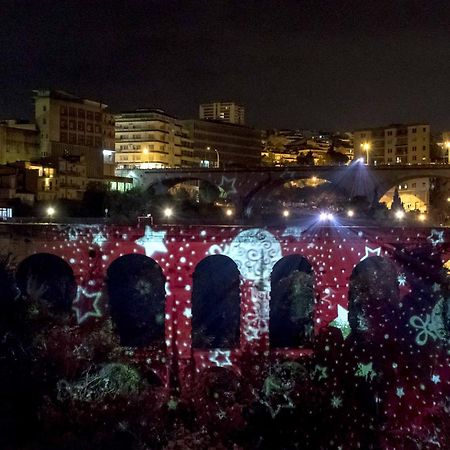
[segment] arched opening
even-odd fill
[[[192,310],[192,347],[201,349],[222,348],[234,348],[239,345],[240,311],[239,271],[234,261],[229,257],[222,255],[214,255],[204,258],[197,266],[193,275]]]
[[[55,255],[47,253],[39,253],[28,257],[21,262],[17,268],[16,277],[17,283],[21,293],[37,301],[42,302],[52,311],[57,313],[70,312],[73,300],[75,299],[77,287],[72,269],[63,259]]]
[[[129,254],[116,259],[109,267],[107,271],[107,287],[111,317],[119,335],[121,345],[134,347],[157,346],[163,346],[165,335],[164,329],[165,306],[165,278],[159,265],[152,259],[144,255]]]
[[[282,178],[271,182],[265,182],[249,193],[244,201],[244,207],[251,213],[253,218],[256,215],[270,219],[272,217],[279,217],[281,212],[287,208],[290,212],[290,217],[308,215],[319,209],[325,209],[329,211],[339,212],[345,209],[348,201],[348,194],[340,190],[336,184],[316,176],[312,175],[312,177],[287,180]]]
[[[399,289],[396,269],[392,262],[385,258],[377,256],[365,258],[353,270],[350,278],[349,295],[349,305],[348,318],[351,332],[359,336],[376,337],[379,333],[383,333],[389,323],[394,308],[396,309],[399,302]]]
[[[269,333],[270,345],[275,348],[304,346],[311,342],[313,335],[314,286],[314,279],[312,267],[306,259],[298,254],[284,257],[275,264],[271,276],[271,291],[270,312]]]
[[[209,181],[200,179],[190,178],[165,180],[148,188],[148,196],[151,200],[149,203],[149,212],[154,217],[164,220],[164,221],[179,220],[192,222],[199,221],[203,224],[205,220],[223,220],[226,210],[234,205],[231,202],[227,197],[227,193],[221,186],[217,186]],[[166,213],[170,210],[170,214]]]
[[[385,204],[390,210],[391,208],[397,191],[404,209],[406,212],[413,211],[424,213],[428,211],[430,206],[430,194],[432,190],[432,183],[430,178],[417,178],[415,179],[411,179],[399,182],[398,184],[390,189],[380,198],[379,202]]]

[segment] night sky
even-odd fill
[[[450,129],[450,2],[433,0],[421,1],[319,1],[247,0],[233,1],[197,0],[176,1],[164,0],[126,1],[0,0],[0,118],[32,118],[31,89],[49,87],[63,89],[84,97],[100,100],[110,105],[113,112],[140,107],[158,107],[182,118],[197,117],[199,103],[214,100],[234,100],[245,104],[248,124],[270,128],[305,128],[341,130],[399,122],[426,121],[432,123],[433,131]]]

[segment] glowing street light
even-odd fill
[[[289,218],[290,213],[289,210],[285,209],[285,211],[284,209],[282,213],[283,217],[287,218],[288,216]]]
[[[231,217],[233,214],[233,210],[231,208],[227,208],[225,211],[225,214],[229,217]]]
[[[351,209],[350,208],[347,212],[347,216],[349,217],[353,217],[354,215],[354,211]]]
[[[164,209],[164,215],[166,218],[170,218],[173,214],[173,209],[169,207],[168,207]]]
[[[365,142],[361,144],[361,148],[365,151],[366,151],[366,164],[369,165],[369,151],[371,147],[370,143],[366,141],[367,142]]]
[[[46,211],[48,216],[49,216],[50,219],[53,218],[53,217],[56,212],[55,208],[51,206],[49,206]]]
[[[405,216],[405,212],[402,210],[398,210],[395,212],[395,216],[398,220],[402,220]]]
[[[319,216],[319,220],[322,221],[332,221],[334,218],[333,214],[328,212],[321,212]]]
[[[419,213],[418,219],[419,221],[424,222],[426,219],[426,214],[422,213],[420,215]]]

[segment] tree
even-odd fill
[[[314,165],[314,159],[313,154],[310,150],[306,155],[301,155],[297,156],[297,163],[300,165]]]
[[[349,160],[347,156],[339,152],[333,151],[335,150],[331,147],[327,152],[325,159],[328,164],[333,165],[343,165],[347,164]]]

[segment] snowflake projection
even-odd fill
[[[365,255],[359,260],[362,261],[371,256],[380,256],[381,254],[381,247],[380,247],[373,249],[367,246],[365,246]]]
[[[431,381],[435,384],[437,384],[441,382],[440,375],[436,374],[433,374],[431,378]]]
[[[375,376],[377,375],[373,368],[373,363],[371,362],[366,364],[362,363],[358,363],[357,366],[355,373],[356,376],[364,378],[367,381],[372,381]]]
[[[170,296],[172,293],[170,289],[170,285],[169,282],[166,281],[165,284],[165,290],[166,296]]]
[[[192,309],[187,307],[186,307],[183,312],[183,316],[184,316],[189,319],[192,318]]]
[[[221,182],[220,182],[219,186],[225,194],[226,195],[232,194],[236,194],[237,192],[235,185],[236,181],[236,178],[227,178],[226,176],[222,176]]]
[[[439,231],[435,229],[433,229],[432,228],[431,233],[427,238],[435,248],[438,244],[444,243],[444,231]]]
[[[397,278],[397,283],[398,281],[399,286],[405,286],[407,281],[406,276],[404,273],[400,273]]]
[[[145,228],[144,235],[140,238],[135,241],[137,245],[144,247],[146,256],[151,256],[155,253],[163,253],[167,252],[167,248],[164,242],[166,231],[156,231],[152,230],[150,226],[146,224]]]
[[[343,307],[340,305],[337,306],[337,311],[338,315],[331,323],[330,321],[330,326],[332,326],[340,329],[341,332],[344,339],[346,339],[350,333],[351,331],[348,319],[348,310]]]
[[[220,367],[232,366],[232,363],[230,359],[231,352],[230,351],[222,350],[214,350],[210,356],[209,358],[210,362],[211,362],[217,366]]]
[[[92,241],[92,245],[96,245],[100,247],[107,241],[107,239],[104,235],[102,231],[97,231],[99,232],[93,233]]]
[[[415,315],[411,317],[409,322],[411,326],[418,330],[415,340],[417,345],[422,346],[426,344],[429,338],[435,341],[438,340],[444,340],[446,336],[444,318],[444,299],[441,297],[434,306],[431,314],[426,314],[425,318]]]
[[[176,398],[172,397],[171,397],[167,403],[167,406],[169,410],[176,410],[179,402],[178,401]]]
[[[251,292],[252,309],[244,315],[244,335],[248,341],[256,340],[269,331],[269,313],[270,292],[260,290],[256,287],[252,287]]]
[[[404,388],[402,387],[397,387],[396,390],[396,396],[400,398],[404,396],[405,395],[404,390]]]
[[[341,407],[343,402],[342,403],[342,398],[339,396],[333,395],[331,398],[331,405],[333,408],[337,408]]]
[[[78,287],[76,297],[73,303],[73,309],[76,313],[77,321],[80,324],[90,317],[95,317],[97,318],[102,316],[102,312],[100,308],[100,301],[102,293],[100,292],[93,292],[91,293],[81,287]]]

